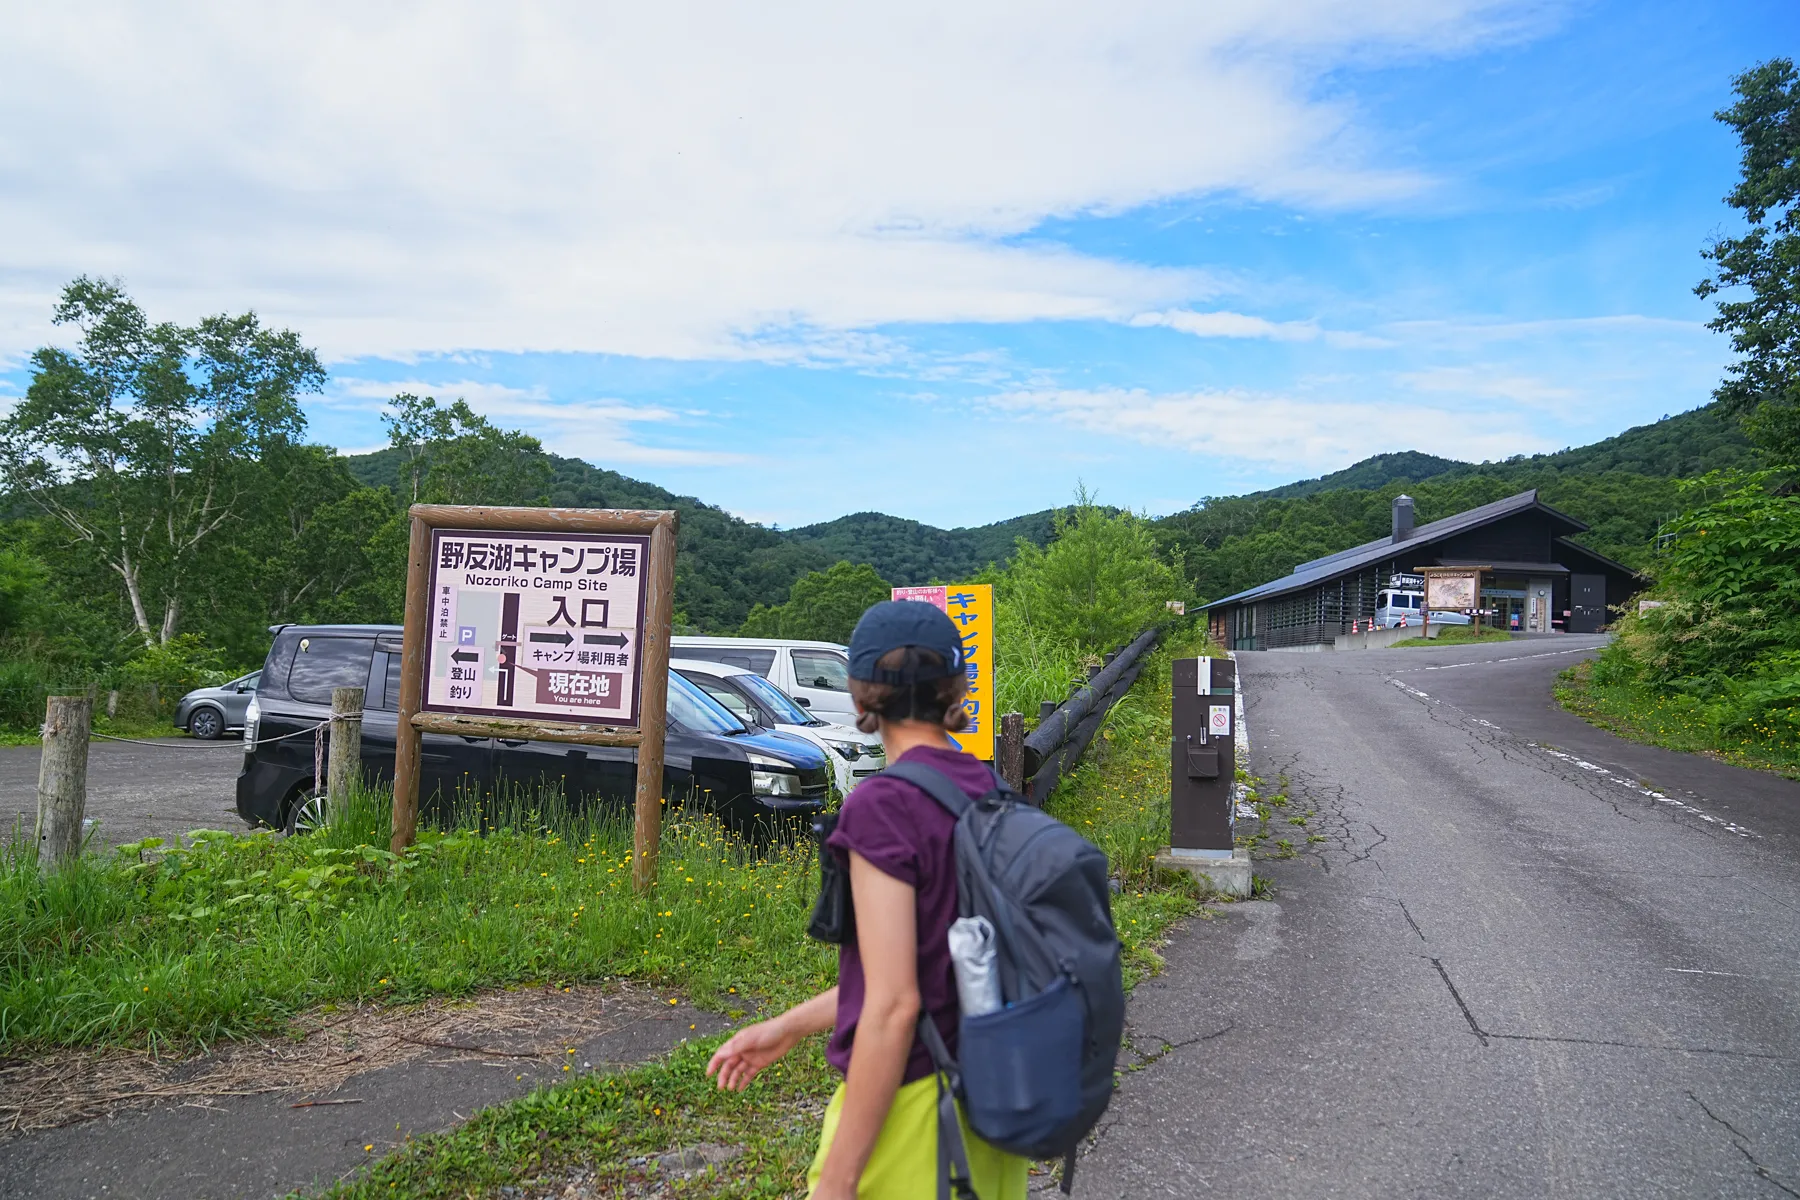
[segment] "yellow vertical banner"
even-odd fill
[[[986,761],[993,761],[995,753],[994,668],[994,612],[992,586],[983,584],[893,588],[892,599],[931,603],[947,613],[959,627],[968,688],[965,706],[971,723],[967,730],[951,737],[962,750]]]

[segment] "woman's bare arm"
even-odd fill
[[[838,990],[835,986],[771,1019],[744,1027],[722,1044],[709,1061],[707,1075],[717,1075],[720,1089],[742,1091],[765,1068],[783,1056],[806,1036],[831,1029],[835,1022]]]
[[[917,982],[915,892],[912,887],[889,876],[853,851],[849,858],[859,951],[865,979],[865,997],[856,1030],[836,1134],[820,1174],[816,1197],[854,1197],[860,1176],[873,1150],[903,1076],[913,1040],[921,1001]]]

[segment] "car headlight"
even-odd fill
[[[856,742],[822,739],[826,745],[847,761],[853,762],[858,760],[862,755],[864,751],[862,744]]]
[[[801,796],[800,782],[798,774],[794,767],[783,760],[750,752],[752,794],[758,796],[797,798]]]

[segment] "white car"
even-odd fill
[[[672,658],[705,661],[729,665],[752,671],[774,684],[815,717],[842,725],[854,725],[855,711],[848,690],[847,648],[839,644],[817,641],[684,635],[671,638]]]
[[[861,780],[886,768],[885,752],[879,737],[846,725],[832,723],[810,714],[758,673],[743,667],[708,661],[675,658],[669,668],[691,682],[747,724],[801,737],[823,749],[831,763],[840,793],[846,794]]]
[[[1417,628],[1425,624],[1424,598],[1422,592],[1395,589],[1378,591],[1375,621],[1380,628],[1398,627],[1404,618],[1408,627]],[[1456,612],[1432,610],[1429,615],[1431,623],[1442,625],[1468,625],[1472,622],[1468,615]]]

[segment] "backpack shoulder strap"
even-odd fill
[[[925,792],[953,816],[959,819],[972,803],[966,792],[937,769],[920,763],[896,762],[885,769],[882,773],[908,782]]]

